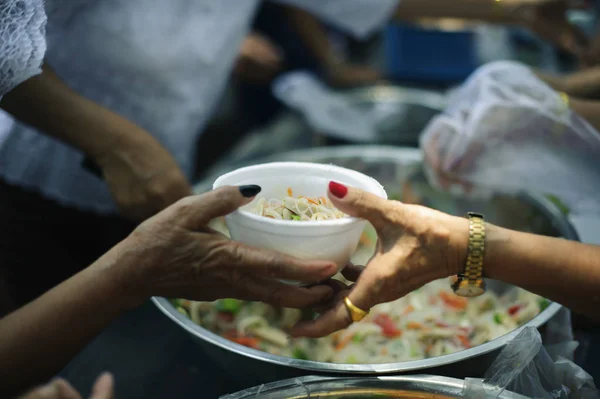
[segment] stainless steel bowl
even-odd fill
[[[368,399],[377,398],[382,399],[419,398],[438,399],[463,398],[463,381],[457,379],[427,375],[415,375],[403,377],[338,378],[311,376],[285,380],[255,387],[221,397],[220,399],[317,399],[321,398],[344,399]],[[497,398],[502,399],[525,399],[525,397],[505,390]]]
[[[578,236],[565,217],[552,202],[541,197],[526,193],[515,196],[496,195],[489,198],[479,200],[459,198],[435,190],[428,185],[422,173],[422,158],[420,150],[377,146],[352,146],[348,147],[325,148],[292,152],[250,162],[255,164],[279,160],[331,163],[360,171],[377,179],[386,189],[389,195],[400,194],[410,188],[410,197],[420,197],[420,202],[451,214],[462,215],[468,211],[482,212],[490,222],[513,229],[577,240]],[[460,378],[482,375],[502,347],[519,333],[519,329],[485,344],[463,351],[429,359],[387,364],[360,364],[348,365],[308,361],[278,356],[255,350],[233,343],[195,324],[173,308],[167,299],[153,298],[155,305],[174,322],[187,331],[214,361],[220,364],[239,381],[242,387],[246,387],[293,377],[316,373],[345,375],[368,374],[386,375],[407,373],[415,371]],[[540,328],[560,309],[560,305],[554,303],[525,325]],[[241,165],[232,165],[197,185],[197,192],[209,191],[214,180],[219,174],[236,168]],[[491,284],[490,288],[499,291],[506,289],[506,284]]]

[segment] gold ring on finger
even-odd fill
[[[365,318],[369,313],[369,312],[362,309],[354,305],[349,298],[350,297],[345,297],[344,300],[345,305],[347,309],[351,319],[354,322],[358,322]]]

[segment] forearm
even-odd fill
[[[598,131],[600,131],[600,101],[588,100],[579,98],[575,98],[571,97],[569,101],[570,106],[572,110],[576,112]]]
[[[556,76],[558,75],[548,73],[538,70],[532,70],[533,73],[542,81],[556,91],[560,92],[564,92],[568,94],[571,94],[568,89],[565,77],[561,76]]]
[[[539,71],[534,71],[537,77],[543,81],[555,90],[564,92],[572,96],[585,98],[596,97],[600,94],[600,65],[564,76],[559,76]]]
[[[600,246],[588,245],[562,239],[517,232],[488,224],[486,237],[485,272],[488,277],[515,285],[562,304],[578,312],[600,320],[600,313],[597,309],[600,305]]]
[[[0,397],[11,397],[54,376],[58,372],[88,343],[113,320],[125,311],[138,303],[126,285],[124,272],[127,268],[127,253],[120,254],[118,245],[91,266],[51,290],[36,300],[0,320]]]
[[[43,73],[26,81],[3,97],[0,106],[19,120],[35,127],[47,134],[79,149],[93,158],[101,157],[107,151],[123,140],[132,132],[141,130],[122,117],[78,94],[67,86],[52,70],[48,65],[44,65]]]
[[[597,97],[600,92],[600,66],[597,66],[590,68],[568,75],[564,78],[565,82],[565,91],[570,95],[578,97]]]
[[[332,51],[327,33],[320,21],[311,14],[301,9],[290,6],[285,6],[286,13],[291,25],[300,37],[303,43],[304,43],[321,66],[326,67],[339,61]]]
[[[396,12],[395,17],[400,20],[411,20],[431,18],[455,18],[505,24],[514,24],[519,22],[513,9],[505,6],[503,2],[494,0],[454,0],[450,1],[430,0],[402,0],[399,5]]]
[[[565,77],[559,77],[539,71],[534,71],[535,75],[556,91],[567,93],[569,96],[569,104],[570,108],[582,117],[597,130],[600,131],[600,101],[587,99],[585,98],[600,94],[600,66]]]

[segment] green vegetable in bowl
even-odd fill
[[[241,301],[236,299],[229,298],[227,299],[223,299],[218,301],[216,305],[217,310],[221,312],[226,312],[234,314],[238,312],[241,309],[242,303]]]
[[[550,302],[548,299],[544,298],[540,298],[538,302],[538,305],[540,309],[540,312],[545,310],[550,304]]]
[[[183,301],[179,299],[170,299],[171,304],[175,307],[184,307]]]
[[[360,334],[357,334],[352,337],[352,341],[356,343],[362,343],[360,342],[364,341],[365,336]]]
[[[296,347],[293,351],[292,356],[297,359],[303,360],[307,360],[309,359],[308,356],[305,351],[300,348]]]
[[[503,324],[503,318],[502,314],[498,313],[495,313],[493,317],[495,323],[500,325]]]
[[[178,312],[189,318],[190,316],[190,315],[186,309],[182,307],[178,306],[177,305],[176,309]]]

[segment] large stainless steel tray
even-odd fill
[[[279,160],[331,163],[360,171],[374,177],[383,184],[390,196],[417,198],[420,203],[452,214],[461,215],[470,210],[484,213],[490,222],[513,229],[577,240],[578,236],[565,217],[553,203],[543,197],[523,192],[516,196],[494,195],[488,198],[472,199],[454,197],[447,193],[437,191],[428,185],[422,172],[422,159],[420,150],[379,146],[351,146],[349,147],[325,148],[290,152],[250,162],[254,164]],[[251,349],[231,342],[197,325],[175,310],[165,298],[152,298],[156,306],[174,322],[189,333],[191,338],[200,345],[211,358],[222,366],[240,382],[240,387],[246,387],[293,377],[311,374],[364,375],[388,375],[420,372],[461,378],[481,375],[491,363],[500,349],[510,340],[519,333],[520,329],[482,345],[463,351],[433,358],[390,364],[356,364],[350,365],[315,362],[278,356]],[[554,303],[525,325],[541,327],[559,311],[560,305]],[[240,165],[231,165],[196,186],[196,192],[209,191],[216,176]],[[499,284],[491,284],[492,289],[503,290],[507,286]]]

